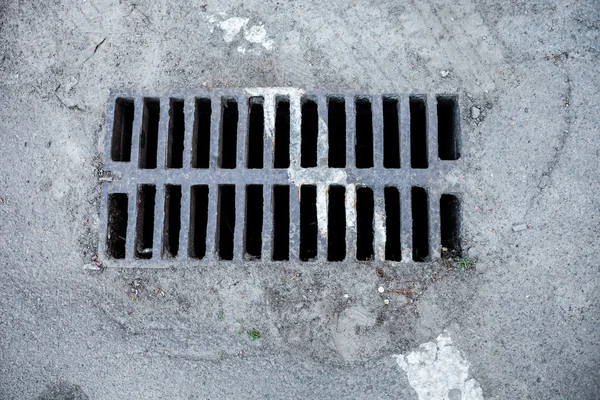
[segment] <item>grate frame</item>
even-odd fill
[[[440,219],[440,199],[443,194],[453,194],[462,204],[462,189],[458,177],[468,150],[464,142],[458,94],[376,93],[370,91],[276,88],[254,88],[250,89],[179,89],[158,94],[116,90],[110,92],[107,104],[104,143],[104,171],[110,173],[112,181],[102,181],[98,255],[107,266],[164,268],[174,266],[194,266],[222,261],[217,254],[217,198],[219,185],[235,185],[235,225],[233,262],[301,263],[312,262],[340,263],[327,260],[327,225],[328,187],[333,184],[346,187],[346,262],[400,264],[413,263],[412,244],[411,187],[423,187],[428,195],[429,261],[441,256]],[[300,262],[299,202],[300,186],[317,185],[318,234],[316,259]],[[272,202],[274,185],[290,185],[290,204],[289,261],[272,261]],[[262,258],[254,260],[246,258],[244,252],[245,192],[247,185],[263,185]],[[358,261],[356,257],[356,188],[360,186],[370,187],[374,194],[374,255],[371,261]],[[152,257],[148,260],[135,258],[137,203],[138,185],[156,185]],[[207,185],[209,191],[205,257],[201,259],[191,258],[188,249],[190,222],[190,190],[194,185]],[[328,98],[344,99],[346,122],[346,168],[328,168]],[[108,214],[108,197],[114,193],[125,193],[128,197],[125,259],[112,259],[107,252]],[[457,104],[454,117],[457,127],[461,157],[457,160],[441,160],[438,154],[438,131],[437,100],[453,98]],[[143,122],[143,103],[145,99],[159,100],[160,104],[156,169],[139,169],[140,134]],[[357,99],[369,99],[372,106],[373,168],[357,168],[355,161],[355,103]],[[179,251],[176,257],[162,257],[165,208],[165,185],[181,185],[181,222],[179,235]],[[196,102],[201,99],[211,100],[209,165],[207,169],[192,167],[192,143]],[[428,169],[411,168],[410,121],[410,98],[422,99],[426,106],[426,124]],[[237,100],[238,107],[236,166],[233,170],[220,168],[221,109],[223,100]],[[401,261],[385,260],[385,211],[384,190],[386,186],[397,187],[400,197],[400,227]],[[129,161],[113,161],[111,156],[117,99],[125,99],[134,103],[133,126]],[[383,168],[383,97],[397,99],[398,105],[400,168]],[[317,167],[301,168],[301,105],[304,98],[316,101],[318,110]],[[263,169],[247,169],[247,146],[250,98],[262,97],[264,110]],[[282,99],[290,102],[290,168],[273,168],[275,116],[276,102]],[[169,106],[174,99],[184,101],[184,147],[182,168],[166,168],[169,125]]]

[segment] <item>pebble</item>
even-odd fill
[[[344,294],[343,297],[345,298],[349,298],[349,295],[348,294]]]
[[[384,299],[384,304],[388,305],[390,303],[389,299]]]
[[[478,119],[481,114],[481,113],[480,109],[474,106],[474,107],[471,108],[471,117],[474,119]]]
[[[380,286],[378,289],[379,294],[380,293],[383,293],[384,292],[384,288]]]
[[[470,247],[467,252],[469,258],[472,259],[477,258],[478,254],[478,251],[476,247]]]
[[[88,263],[90,264],[85,264],[82,269],[94,271],[98,271],[102,270],[102,268],[94,263]]]
[[[448,77],[450,72],[446,70],[442,70],[441,72],[440,70],[440,76],[441,74],[442,78],[444,78]]]
[[[527,225],[525,224],[521,224],[517,225],[514,225],[512,229],[513,229],[514,232],[517,232],[522,231],[527,229]]]

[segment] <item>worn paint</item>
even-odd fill
[[[240,31],[246,26],[249,20],[248,18],[232,17],[219,23],[219,27],[223,30],[223,38],[225,42],[231,42]]]
[[[421,344],[418,349],[406,355],[394,355],[398,365],[406,372],[409,383],[417,393],[419,400],[436,400],[440,399],[461,400],[483,400],[483,392],[478,382],[474,378],[469,379],[469,363],[462,356],[459,350],[452,345],[452,341],[449,333],[445,331],[433,341]]]

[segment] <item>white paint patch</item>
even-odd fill
[[[249,26],[249,18],[238,17],[234,16],[229,16],[225,13],[221,12],[213,15],[206,15],[202,17],[210,24],[210,32],[213,33],[215,25],[223,31],[223,39],[226,43],[230,43],[237,39],[243,30],[243,35],[239,37],[239,45],[236,50],[243,54],[260,54],[260,49],[263,48],[269,51],[273,50],[275,42],[269,37],[266,29],[262,23]]]
[[[428,342],[420,345],[419,349],[406,355],[394,355],[399,366],[406,372],[410,384],[417,393],[419,400],[436,400],[440,399],[457,400],[483,400],[483,392],[478,382],[474,378],[468,379],[469,364],[461,355],[458,349],[452,345],[452,341],[448,332],[444,332],[436,338],[436,342]]]
[[[249,20],[248,18],[232,17],[219,23],[219,27],[223,30],[223,39],[228,43],[232,41],[235,37],[247,24]]]
[[[244,30],[244,36],[247,41],[254,43],[261,44],[264,48],[268,50],[272,50],[273,46],[273,40],[268,39],[266,30],[263,25],[256,25]]]

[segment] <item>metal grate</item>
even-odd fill
[[[329,261],[396,262],[427,261],[440,257],[442,246],[456,253],[460,252],[461,231],[460,192],[456,179],[447,179],[450,171],[461,166],[461,118],[456,95],[367,94],[354,91],[327,92],[280,88],[189,91],[171,92],[157,98],[128,92],[111,92],[107,115],[104,165],[107,174],[103,181],[99,254],[113,266],[146,266],[191,265],[222,260],[245,261]]]

